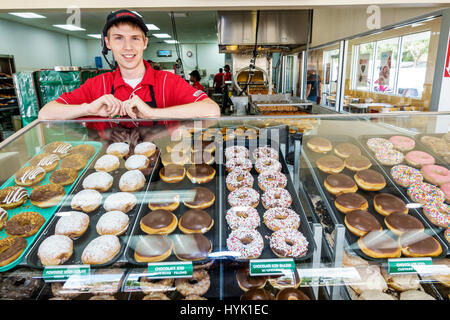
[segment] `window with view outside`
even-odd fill
[[[358,52],[356,64],[356,69],[355,78],[353,82],[356,90],[366,91],[370,90],[372,84],[373,66],[374,66],[373,59],[374,47],[374,43],[366,43],[358,46],[357,51]]]
[[[398,46],[399,38],[391,38],[377,42],[376,53],[375,65],[373,79],[373,91],[388,94],[394,94],[396,67],[398,51]]]
[[[397,90],[397,94],[409,97],[417,98],[421,98],[424,88],[430,38],[430,31],[426,32],[408,35],[403,37],[402,42],[401,55],[401,59],[399,71]]]

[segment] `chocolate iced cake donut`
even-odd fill
[[[384,218],[385,224],[394,234],[399,235],[406,232],[415,230],[424,231],[424,226],[421,221],[417,218],[413,216],[406,214],[398,212],[394,212]]]
[[[36,212],[32,212],[28,211],[29,212],[22,212],[14,216],[6,222],[5,227],[5,233],[9,236],[28,237],[34,235],[41,227],[45,223],[45,218],[40,214]]]
[[[62,159],[59,167],[62,169],[65,168],[70,168],[79,171],[84,168],[87,164],[87,159],[83,156],[79,154],[72,154],[74,155],[69,155],[65,157]]]
[[[388,235],[387,235],[385,231],[371,231],[364,236],[358,239],[358,244],[363,253],[370,257],[375,258],[397,258],[401,256],[401,248],[398,242]]]
[[[186,172],[187,177],[191,180],[191,182],[195,184],[196,183],[201,184],[206,183],[214,179],[216,172],[214,168],[207,164],[193,164]]]
[[[247,264],[246,266],[239,268],[236,273],[236,279],[239,286],[243,291],[247,291],[254,288],[264,288],[267,282],[267,277],[265,276],[250,276],[250,272]]]
[[[371,169],[367,169],[367,170],[358,171],[354,176],[354,178],[359,187],[365,190],[370,191],[378,191],[382,189],[386,186],[386,181],[382,174],[376,171]]]
[[[45,153],[43,153],[38,155],[34,157],[30,160],[30,165],[33,166],[37,166],[41,167],[47,172],[53,171],[58,166],[60,159],[56,154],[52,154],[43,152]]]
[[[65,194],[65,190],[63,186],[55,184],[46,184],[48,185],[43,185],[35,187],[32,191],[30,195],[30,200],[32,204],[38,207],[42,208],[46,208],[58,205],[60,201],[61,201]]]
[[[149,209],[153,211],[158,210],[162,210],[175,211],[179,206],[179,195],[169,190],[163,190],[161,196],[156,196],[156,195],[151,199],[149,201],[148,205]]]
[[[369,232],[374,231],[380,231],[383,229],[381,225],[378,221],[373,215],[366,211],[359,210],[355,210],[350,212],[346,214],[345,219],[345,224],[350,232],[360,237],[365,235]]]
[[[343,213],[347,213],[356,210],[367,210],[368,208],[368,203],[366,199],[361,195],[357,193],[342,193],[337,196],[334,202],[335,205],[338,210]]]
[[[143,236],[140,235],[135,248],[134,257],[137,262],[155,262],[162,261],[166,259],[171,255],[173,247],[173,242],[168,236],[164,235],[147,235]]]
[[[439,242],[434,238],[421,231],[409,231],[404,233],[400,235],[399,240],[401,247],[402,254],[408,257],[434,257],[439,256],[442,252],[442,248]]]
[[[178,224],[179,228],[182,232],[186,234],[199,233],[205,233],[209,231],[212,227],[214,225],[214,221],[209,214],[205,211],[197,209],[192,209],[185,212],[181,217]]]
[[[12,209],[16,207],[20,206],[26,202],[28,198],[28,193],[26,189],[22,187],[18,186],[12,186],[0,190],[0,208],[2,208],[8,210]]]
[[[10,273],[6,273],[2,275],[2,279],[0,285],[0,296],[2,299],[15,300],[22,300],[31,298],[42,288],[44,283],[39,275],[35,272],[30,272],[30,269],[23,268],[19,268]]]
[[[176,229],[178,221],[177,217],[173,213],[169,211],[159,209],[161,210],[156,210],[149,213],[144,216],[140,221],[140,227],[142,231],[148,234],[159,234],[166,235],[172,233]]]
[[[45,178],[46,172],[42,167],[34,166],[28,166],[30,167],[25,167],[19,170],[15,175],[15,183],[20,186],[31,186],[36,184],[43,180]]]
[[[186,172],[185,168],[181,165],[170,164],[160,169],[159,174],[160,178],[165,182],[170,183],[177,183],[183,180],[185,176]]]
[[[203,260],[207,258],[209,254],[212,250],[212,245],[211,241],[202,234],[178,234],[173,236],[172,240],[174,241],[174,252],[179,260],[188,261],[194,261]]]
[[[190,190],[192,193],[192,200],[186,200],[183,202],[186,207],[193,209],[205,209],[213,205],[215,200],[215,196],[213,192],[212,192],[208,189],[204,187],[197,187]]]
[[[69,185],[75,182],[76,178],[78,177],[78,173],[76,170],[69,168],[63,168],[65,169],[60,169],[55,171],[50,175],[49,180],[51,183],[60,185],[65,186]]]
[[[0,267],[6,266],[14,261],[19,258],[27,246],[27,241],[22,237],[13,236],[9,236],[0,240]]]
[[[350,177],[344,174],[339,174],[331,175],[327,176],[327,177],[324,182],[324,185],[327,191],[335,195],[337,195],[343,193],[349,193],[356,192],[358,188],[354,180]]]

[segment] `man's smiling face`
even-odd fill
[[[130,23],[121,23],[113,26],[108,31],[108,35],[105,39],[106,44],[108,49],[112,51],[115,59],[121,69],[127,69],[131,70],[136,68],[143,59],[143,51],[147,48],[148,40],[142,30],[138,27]]]

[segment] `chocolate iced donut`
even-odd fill
[[[187,177],[191,180],[192,183],[196,183],[201,184],[206,183],[210,181],[214,178],[216,172],[214,168],[207,164],[194,164],[188,169],[186,173]]]
[[[152,199],[150,199],[148,205],[149,209],[154,210],[152,211],[161,210],[167,210],[172,212],[176,210],[179,206],[179,195],[170,190],[161,191],[164,195],[163,199],[161,196],[156,196]]]
[[[197,152],[193,152],[190,157],[190,163],[193,164],[206,164],[211,165],[215,160],[214,156],[210,153],[209,152],[195,151]]]
[[[78,177],[78,173],[75,169],[69,168],[65,168],[57,170],[50,175],[49,180],[52,183],[64,186],[72,184],[76,179]]]
[[[345,224],[349,230],[349,231],[358,236],[363,236],[372,231],[382,231],[382,226],[378,221],[373,215],[366,211],[359,210],[355,210],[346,214],[345,219]]]
[[[174,214],[169,211],[165,210],[156,210],[149,213],[142,218],[140,222],[140,226],[142,231],[148,234],[162,234],[166,235],[169,234],[175,230],[177,225],[178,219]]]
[[[353,155],[358,156],[361,154],[361,150],[356,146],[354,144],[348,143],[343,143],[336,145],[334,148],[334,153],[338,156],[342,158],[347,158]]]
[[[370,168],[372,164],[370,160],[366,157],[361,155],[351,155],[351,156],[345,159],[344,163],[346,168],[353,171],[358,171],[365,170]]]
[[[277,293],[276,298],[276,300],[310,300],[310,299],[306,294],[301,291],[297,289],[291,288],[285,288]]]
[[[306,143],[308,148],[314,152],[321,153],[325,153],[332,150],[332,146],[331,142],[328,139],[320,137],[315,137],[310,139]]]
[[[393,195],[385,193],[379,193],[374,198],[374,207],[377,212],[384,216],[387,216],[395,212],[406,214],[408,213],[408,209],[404,201],[397,197]]]
[[[169,257],[172,251],[173,247],[173,243],[171,239],[167,236],[163,235],[148,235],[144,236],[140,236],[135,248],[134,257],[137,262],[153,262],[162,261]]]
[[[205,209],[209,207],[213,204],[215,200],[215,196],[213,192],[212,192],[208,189],[204,187],[198,187],[191,190],[193,198],[192,200],[184,201],[184,205],[192,209]]]
[[[85,167],[87,163],[87,159],[83,156],[80,154],[74,154],[65,157],[62,159],[59,167],[60,169],[67,168],[76,169],[74,170],[79,171]]]
[[[5,231],[8,236],[28,237],[35,234],[45,222],[45,218],[40,214],[36,212],[26,211],[28,212],[21,212],[17,214],[7,221],[5,225]]]
[[[355,180],[359,187],[365,190],[372,191],[377,191],[382,189],[386,186],[386,182],[384,177],[383,176],[383,175],[378,172],[371,169],[367,169],[367,170],[358,171],[354,176]]]
[[[421,231],[408,231],[399,236],[399,240],[401,247],[401,251],[405,256],[410,257],[434,257],[439,256],[442,252],[442,248],[439,242],[434,238]]]
[[[400,257],[401,253],[401,249],[399,243],[391,237],[387,235],[385,231],[372,231],[365,235],[365,236],[358,239],[358,244],[363,253],[370,257],[375,258],[396,258]]]
[[[183,166],[181,165],[170,164],[166,166],[165,166],[161,169],[159,173],[160,177],[164,182],[171,183],[175,183],[179,182],[183,180],[185,176],[185,172],[186,172]]]
[[[344,168],[344,161],[341,159],[335,156],[331,155],[327,155],[320,158],[316,161],[316,164],[319,169],[320,170],[326,173],[334,174],[336,173],[340,173]]]
[[[20,256],[27,246],[27,241],[22,237],[18,237],[10,236],[0,240],[0,267],[7,265],[14,261]]]
[[[211,153],[215,151],[216,147],[214,142],[208,141],[198,141],[194,140],[192,145],[191,152],[204,152]]]
[[[32,204],[41,208],[46,208],[54,206],[58,204],[61,200],[65,194],[65,190],[63,186],[55,184],[48,184],[46,185],[42,185],[34,188],[30,195],[30,200]]]
[[[415,217],[410,215],[398,212],[395,212],[387,216],[386,216],[384,220],[386,225],[393,233],[397,235],[401,235],[402,233],[415,230],[419,230],[424,231],[424,227],[421,221]]]
[[[341,193],[356,192],[358,188],[354,180],[350,177],[344,174],[337,174],[333,175],[329,175],[325,180],[324,183],[325,188],[331,193],[335,195],[337,195]]]
[[[209,253],[212,251],[212,245],[211,241],[202,234],[191,234],[187,235],[183,234],[178,234],[173,236],[172,240],[174,241],[174,252],[179,260],[188,261],[192,261],[203,260],[207,258]]]
[[[89,159],[95,152],[95,148],[92,146],[88,144],[81,144],[76,146],[75,146],[69,151],[68,155],[76,154],[80,154],[86,158],[87,159]]]
[[[20,186],[31,186],[36,184],[44,179],[46,175],[46,171],[41,167],[35,166],[28,166],[30,167],[25,167],[20,169],[15,175],[15,183]]]
[[[179,228],[182,232],[186,234],[197,233],[205,233],[209,231],[212,227],[215,221],[211,217],[206,211],[196,209],[192,209],[185,212],[182,216],[179,221]]]
[[[265,276],[250,276],[250,272],[247,264],[246,266],[239,268],[236,273],[236,279],[240,288],[244,291],[247,291],[254,288],[263,288],[265,285],[267,281],[267,277]]]
[[[337,196],[334,202],[335,205],[338,210],[343,213],[347,213],[356,210],[367,210],[368,206],[368,203],[366,199],[361,195],[357,193],[344,193]]]
[[[247,291],[247,292],[242,295],[241,300],[274,300],[274,298],[273,294],[270,293],[264,289],[256,288],[254,288]]]

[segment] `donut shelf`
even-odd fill
[[[32,204],[29,197],[26,202],[20,206],[13,209],[8,210],[9,218],[10,218],[24,211],[32,211],[37,212],[43,216],[45,220],[44,224],[40,228],[34,235],[26,238],[27,242],[27,246],[20,256],[12,262],[0,268],[0,273],[11,269],[21,263],[22,265],[25,261],[27,256],[35,244],[41,237],[44,229],[46,229],[52,220],[59,207],[69,199],[72,191],[82,178],[87,170],[102,148],[101,142],[91,141],[82,142],[66,141],[73,146],[84,144],[89,144],[95,148],[95,152],[88,160],[86,165],[78,174],[78,176],[74,182],[68,186],[64,186],[65,194],[63,198],[58,205],[47,208],[40,208]],[[26,189],[29,196],[34,187],[43,185],[50,184],[49,177],[55,171],[59,169],[60,163],[58,165],[53,171],[47,173],[42,181],[30,187],[23,187]],[[0,188],[1,189],[11,186],[15,186],[14,176],[11,176]],[[0,232],[0,238],[2,239],[8,236],[3,228]],[[43,147],[38,154],[32,156],[33,157],[43,153]],[[29,160],[28,162],[21,167],[29,166]]]
[[[315,161],[321,157],[333,154],[333,149],[326,153],[316,153],[310,150],[306,145],[307,141],[315,136],[312,135],[304,137],[304,147],[302,150],[303,156],[325,204],[330,214],[334,223],[345,225],[344,219],[346,214],[340,212],[336,207],[334,203],[336,196],[328,192],[323,186],[324,181],[329,174],[320,171],[315,164]],[[397,238],[386,226],[384,222],[384,217],[375,210],[373,204],[373,198],[380,193],[387,193],[398,197],[403,200],[406,204],[411,203],[407,197],[401,192],[379,164],[372,157],[365,148],[361,148],[361,154],[371,160],[372,164],[370,168],[382,174],[386,181],[386,185],[381,191],[366,191],[359,188],[357,193],[363,196],[368,202],[369,206],[367,210],[375,217],[389,236],[396,240]],[[448,248],[446,244],[429,224],[428,222],[416,209],[410,208],[409,214],[417,218],[423,223],[426,233],[432,236],[439,242],[442,247],[442,253],[437,258],[443,258],[447,255]],[[363,253],[357,242],[359,237],[353,234],[346,228],[345,234],[351,250],[366,260],[381,262],[387,262],[387,259],[379,259],[370,257]],[[339,143],[350,143],[361,147],[355,139],[349,136],[320,136],[331,141],[333,146]],[[353,178],[354,172],[346,168],[340,172]]]
[[[102,199],[100,207],[88,214],[90,220],[89,225],[85,233],[80,237],[73,241],[73,253],[69,260],[62,265],[83,265],[81,258],[84,249],[91,241],[100,236],[96,230],[96,224],[100,218],[106,211],[103,207],[104,201],[108,195],[120,192],[119,185],[120,178],[127,170],[124,166],[124,160],[121,158],[119,168],[110,173],[114,178],[113,183],[110,189],[102,194]],[[143,195],[148,188],[153,177],[154,170],[148,170],[145,175],[146,182],[142,191],[133,193],[137,199],[137,203],[135,207],[127,213],[129,219],[129,223],[127,231],[119,237],[121,247],[119,252],[109,261],[103,264],[91,265],[91,268],[102,268],[110,266],[121,259],[125,250],[132,228],[138,213],[142,205]],[[37,240],[27,256],[27,265],[34,268],[43,269],[44,267],[41,263],[37,254],[40,244],[49,236],[54,234],[56,225],[58,221],[58,213],[54,217],[50,222]],[[82,183],[85,177],[92,173],[97,172],[94,168],[95,161],[92,161],[90,166],[83,174],[76,184],[70,195],[74,195],[84,189]],[[68,200],[58,208],[57,213],[63,212],[72,211],[70,200]],[[106,154],[106,147],[98,154],[95,160]],[[157,163],[160,161],[158,157]]]

